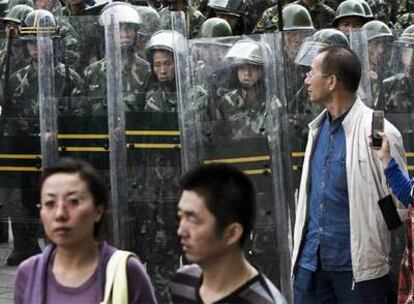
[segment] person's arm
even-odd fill
[[[127,267],[128,289],[128,302],[136,304],[139,303],[149,303],[147,304],[157,303],[155,296],[153,287],[144,267],[138,259],[132,257],[128,259]]]
[[[382,144],[381,148],[376,151],[378,156],[382,163],[385,169],[384,171],[388,185],[389,185],[393,193],[398,199],[401,203],[402,202],[407,208],[410,203],[413,204],[412,189],[414,185],[414,181],[408,177],[395,160],[392,156],[391,158],[389,141],[384,133],[379,133],[382,139]]]

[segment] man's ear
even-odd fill
[[[336,75],[333,75],[333,74],[328,77],[328,87],[329,91],[333,91],[334,89],[338,87],[339,80]]]
[[[230,245],[237,244],[242,236],[244,230],[241,224],[237,222],[236,222],[229,224],[226,228],[224,233],[226,240],[227,245]]]

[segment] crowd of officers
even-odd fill
[[[203,38],[248,35],[279,31],[281,23],[285,32],[294,29],[317,31],[313,37],[341,45],[349,45],[349,30],[365,27],[369,33],[368,42],[376,42],[376,38],[392,37],[414,43],[414,3],[410,0],[344,0],[307,0],[285,1],[283,11],[278,9],[278,0],[198,0],[192,1],[132,0],[121,4],[90,0],[9,0],[0,2],[1,19],[3,38],[0,54],[0,116],[18,118],[39,117],[38,92],[38,57],[37,34],[48,33],[54,38],[55,73],[54,94],[63,101],[59,105],[59,114],[66,112],[99,116],[107,114],[107,60],[105,56],[104,29],[99,17],[105,10],[117,7],[120,13],[120,38],[123,66],[123,96],[126,112],[177,112],[176,66],[174,54],[174,47],[179,39]],[[262,87],[264,61],[260,45],[253,40],[242,39],[229,50],[226,56],[238,64],[237,77],[238,86],[230,88],[210,87],[199,87],[194,93],[200,102],[197,106],[204,108],[203,119],[237,120],[241,118],[248,122],[246,126],[236,131],[242,136],[246,131],[255,134],[264,133],[265,102]],[[39,250],[33,231],[28,225],[14,221],[12,216],[12,226],[14,238],[14,250],[6,262],[10,265],[16,265]],[[387,73],[388,84],[398,86],[388,98],[387,109],[396,112],[412,111],[409,89],[413,81]],[[39,132],[39,122],[35,119],[12,119],[0,124],[0,137],[24,134],[35,134]],[[309,103],[302,83],[297,83],[287,91],[289,111],[315,113],[319,112]],[[173,32],[171,24],[171,11],[185,11],[186,24],[185,33]],[[370,58],[371,72],[370,77],[376,79],[378,59],[374,53]],[[0,242],[7,241],[7,226],[0,224]],[[287,62],[293,64],[295,57],[287,52]],[[400,38],[393,36],[393,29],[401,31]],[[292,42],[296,50],[302,40]],[[28,200],[22,192],[20,200]],[[374,87],[371,95],[379,94]],[[160,281],[168,281],[160,274]],[[283,15],[283,23],[278,19]]]

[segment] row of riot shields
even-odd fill
[[[9,79],[2,79],[1,96],[0,172],[2,209],[0,209],[1,231],[10,218],[16,249],[35,249],[38,238],[42,236],[36,209],[36,181],[42,169],[54,164],[59,157],[67,156],[85,159],[100,170],[107,180],[111,195],[111,204],[104,227],[104,238],[118,247],[136,252],[146,266],[161,302],[168,301],[168,285],[171,277],[183,261],[176,235],[176,207],[180,196],[179,179],[181,174],[201,164],[226,163],[238,167],[250,177],[257,191],[257,209],[256,224],[246,245],[246,257],[273,281],[287,298],[291,300],[290,256],[295,208],[294,194],[299,185],[301,167],[307,134],[307,124],[322,110],[309,102],[304,81],[308,68],[296,65],[294,61],[304,40],[311,39],[313,31],[288,31],[262,35],[201,39],[185,39],[184,14],[171,13],[174,78],[166,92],[161,84],[163,77],[153,71],[155,52],[146,53],[139,44],[131,48],[121,34],[123,22],[113,10],[107,10],[97,22],[103,27],[103,40],[95,45],[105,57],[90,49],[86,65],[96,62],[78,73],[63,54],[70,54],[70,50],[55,37],[39,34],[31,44],[36,46],[35,57],[22,70],[10,72]],[[386,115],[402,131],[407,151],[411,151],[412,132],[412,75],[407,44],[392,43],[385,49],[392,50],[391,59],[382,59],[379,81],[368,79],[370,49],[365,33],[355,31],[350,34],[350,45],[359,55],[364,65],[360,93],[367,104],[377,106],[373,84],[380,84]],[[395,253],[400,253],[401,239],[394,237]],[[391,105],[404,106],[402,111],[391,110]]]

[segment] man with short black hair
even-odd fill
[[[378,200],[386,196],[388,192],[381,163],[374,157],[369,145],[373,110],[364,105],[356,93],[361,76],[361,64],[353,51],[345,47],[333,46],[325,49],[315,57],[305,80],[307,87],[310,101],[324,106],[325,110],[313,121],[309,124],[309,132],[296,211],[292,265],[292,273],[294,277],[294,303],[382,303],[393,302],[391,293],[393,286],[390,279],[389,268],[390,235],[378,206]],[[402,167],[405,168],[405,155],[401,135],[391,123],[384,121],[385,129],[392,139],[392,154]]]
[[[185,266],[179,269],[171,282],[172,303],[286,303],[285,299],[269,280],[246,260],[243,251],[243,246],[253,227],[256,213],[255,191],[251,182],[246,175],[234,168],[221,164],[213,164],[200,167],[186,174],[181,181],[181,186],[183,190],[178,206],[179,226],[177,232],[185,258],[193,264]]]

